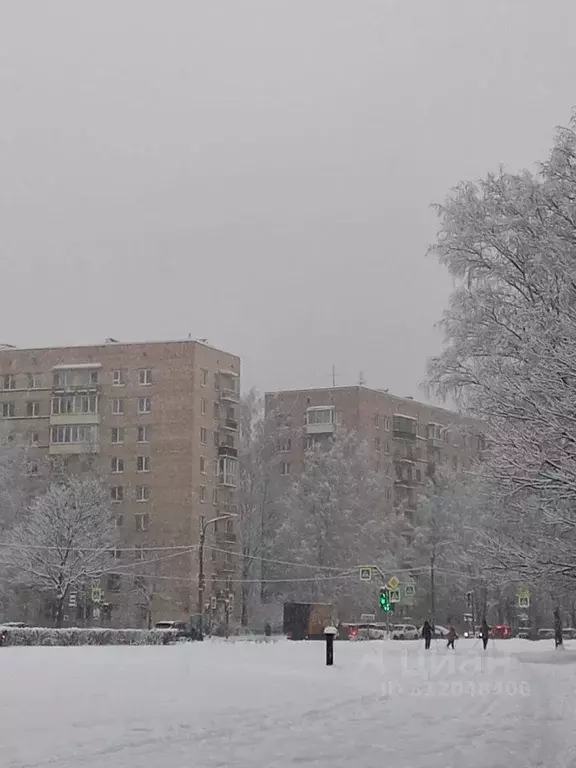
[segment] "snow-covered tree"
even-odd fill
[[[481,182],[461,184],[439,210],[443,224],[434,250],[457,283],[442,323],[446,342],[443,352],[430,365],[430,382],[437,391],[451,396],[486,424],[487,448],[483,469],[500,501],[493,504],[492,532],[485,537],[504,566],[530,578],[575,579],[576,567],[576,325],[576,121],[572,120],[569,127],[558,131],[551,155],[536,177],[528,172],[512,174],[501,171]]]
[[[248,623],[250,604],[259,602],[263,572],[263,564],[272,551],[272,542],[275,535],[274,504],[279,492],[278,474],[275,470],[277,462],[277,433],[272,427],[274,416],[266,418],[262,399],[254,388],[240,402],[239,479],[239,515],[238,526],[242,555],[241,622],[244,626]],[[285,435],[283,439],[292,439]]]
[[[71,591],[79,589],[100,576],[106,569],[115,540],[115,524],[108,505],[108,497],[100,483],[95,480],[70,478],[66,484],[53,484],[46,493],[34,500],[25,516],[8,532],[0,556],[17,584],[31,588],[52,601],[54,622],[58,627],[62,623],[66,601]]]
[[[405,524],[392,513],[390,498],[390,481],[381,473],[373,471],[368,447],[359,440],[354,432],[340,429],[331,439],[306,451],[303,469],[287,489],[282,500],[284,522],[278,533],[275,550],[284,561],[302,565],[290,567],[294,578],[286,582],[285,590],[290,596],[315,600],[332,598],[358,590],[357,569],[362,563],[377,564],[386,571],[396,564],[401,530]]]

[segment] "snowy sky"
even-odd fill
[[[432,323],[439,318],[450,287],[447,277],[425,253],[437,225],[429,206],[460,179],[478,177],[503,162],[514,169],[546,156],[555,125],[567,122],[575,98],[573,73],[576,4],[566,0],[310,0],[101,0],[89,3],[76,0],[4,0],[0,30],[0,188],[2,315],[0,342],[29,345],[100,342],[108,335],[124,340],[200,337],[244,357],[245,384],[263,389],[330,385],[332,363],[342,384],[355,384],[362,370],[368,386],[388,388],[399,395],[417,395],[426,359],[440,344]]]

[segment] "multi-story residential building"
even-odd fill
[[[372,448],[373,468],[382,473],[387,482],[386,498],[394,508],[401,508],[408,519],[412,517],[420,490],[428,478],[440,467],[453,470],[466,469],[482,448],[482,437],[476,424],[448,410],[362,386],[353,386],[276,392],[266,394],[265,405],[267,416],[275,415],[278,431],[278,449],[282,454],[282,461],[278,463],[280,475],[294,475],[302,465],[305,449],[332,435],[339,425],[356,432]]]
[[[234,555],[236,536],[237,439],[240,372],[240,358],[196,341],[179,341],[125,344],[110,341],[104,345],[39,349],[0,348],[0,436],[28,445],[31,474],[48,464],[50,472],[95,473],[107,486],[118,529],[118,548],[111,556],[110,572],[102,579],[103,605],[94,612],[114,625],[143,624],[160,619],[185,620],[197,612],[200,531],[203,524],[205,533],[204,568],[206,576],[205,601],[218,612],[221,597],[230,592],[237,561]],[[77,602],[76,597],[69,610],[73,615]]]

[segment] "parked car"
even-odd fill
[[[434,628],[432,636],[434,639],[438,639],[443,638],[447,635],[449,630],[445,627],[441,625],[436,624]],[[422,637],[422,627],[418,627],[419,637]]]
[[[393,627],[391,635],[391,639],[396,640],[415,640],[420,638],[421,634],[415,625],[409,624],[398,624]]]
[[[340,624],[339,630],[341,639],[347,639],[351,641],[368,640],[377,640],[386,638],[386,625],[383,623],[374,622],[372,623],[348,623]]]
[[[158,630],[175,630],[177,634],[176,637],[177,640],[199,640],[199,633],[195,628],[182,621],[161,621],[156,623],[154,628]]]
[[[555,630],[551,628],[543,628],[538,630],[538,640],[550,639],[554,639],[555,635]]]

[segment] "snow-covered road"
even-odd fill
[[[5,768],[275,768],[304,765],[326,768],[529,768],[576,768],[576,648],[555,653],[550,642],[496,641],[483,653],[479,642],[462,640],[452,654],[439,642],[426,655],[421,643],[397,642],[336,643],[334,668],[325,668],[323,643],[228,643],[220,641],[164,647],[64,648],[7,648],[0,650],[0,765]]]

